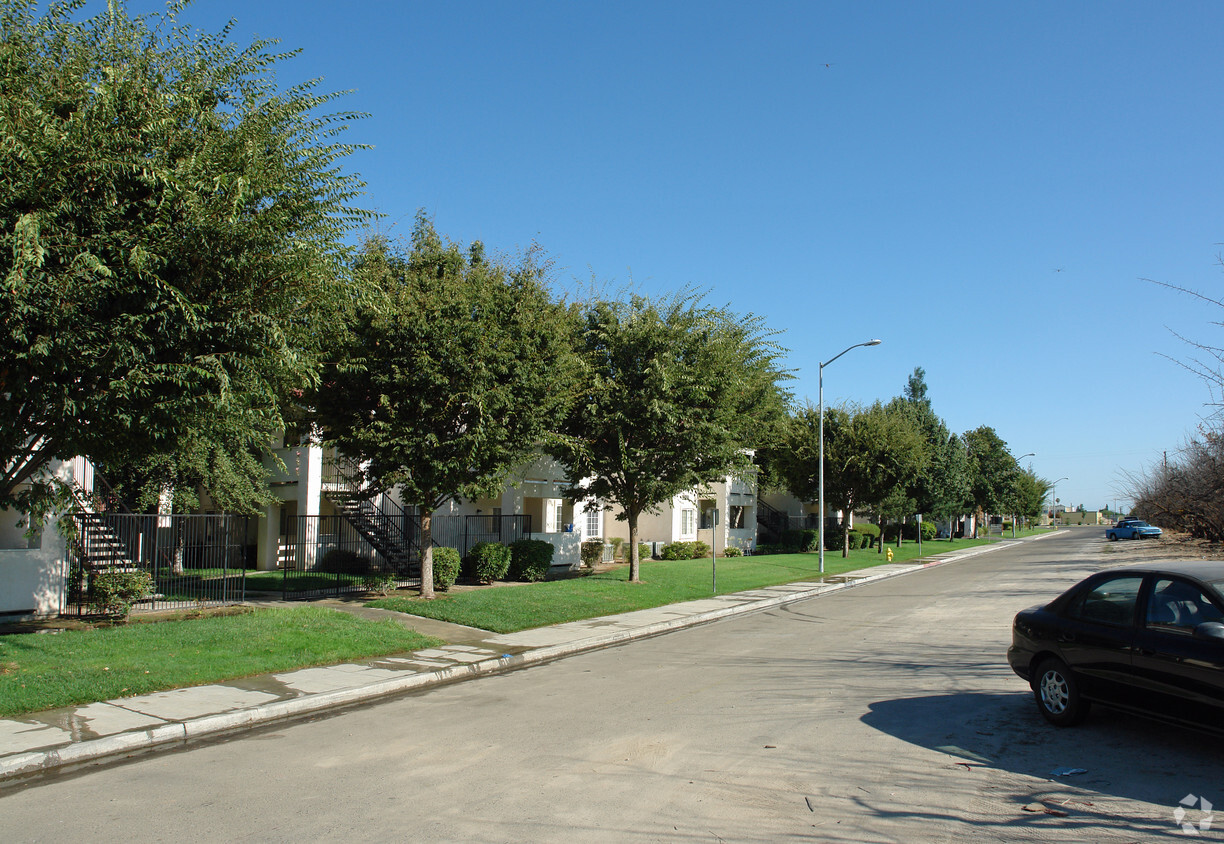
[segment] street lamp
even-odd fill
[[[1012,515],[1012,530],[1013,538],[1015,538],[1016,532],[1016,527],[1015,525],[1018,515],[1014,513]],[[1035,453],[1028,453],[1014,459],[1018,466],[1019,461],[1027,457],[1037,456]]]
[[[1051,526],[1056,529],[1056,506],[1057,502],[1056,493],[1056,486],[1058,482],[1070,479],[1066,477],[1063,477],[1051,483],[1051,498],[1052,502],[1051,507]]]
[[[868,341],[852,345],[848,347],[828,361],[819,364],[819,496],[818,507],[819,535],[819,571],[822,575],[825,570],[825,512],[824,489],[824,453],[823,430],[823,369],[851,350],[858,347],[879,345],[882,341],[878,339],[873,339]]]

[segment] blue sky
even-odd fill
[[[898,395],[915,365],[924,367],[935,409],[956,432],[990,424],[1034,470],[1057,485],[1062,502],[1096,507],[1127,499],[1125,472],[1141,470],[1177,447],[1208,412],[1209,390],[1164,356],[1185,359],[1193,353],[1171,331],[1218,346],[1224,312],[1142,280],[1151,278],[1221,297],[1224,62],[1224,3],[1023,3],[416,2],[196,1],[182,18],[209,31],[236,17],[235,38],[274,37],[303,54],[278,68],[283,84],[323,75],[326,90],[353,90],[342,106],[371,113],[348,132],[348,140],[374,145],[349,161],[368,183],[367,206],[387,215],[382,225],[406,233],[416,208],[424,208],[449,237],[511,252],[536,241],[557,261],[559,287],[571,290],[593,279],[650,293],[697,287],[714,303],[760,314],[783,335],[798,397],[817,401],[817,365],[851,344],[879,336],[881,346],[853,351],[826,370],[826,402],[868,402]],[[161,8],[154,2],[132,2],[132,11]]]

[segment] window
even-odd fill
[[[1199,624],[1209,621],[1224,621],[1224,615],[1198,587],[1188,582],[1169,578],[1163,578],[1156,581],[1148,602],[1146,621],[1147,625],[1190,631]]]
[[[742,529],[745,525],[745,515],[746,507],[738,505],[730,505],[728,508],[728,523],[727,525],[729,529]]]
[[[586,511],[586,528],[585,535],[589,538],[597,538],[601,536],[601,515],[602,511],[595,507]]]
[[[1134,614],[1138,593],[1143,580],[1142,576],[1123,576],[1100,581],[1073,602],[1070,609],[1069,616],[1085,621],[1118,626],[1128,626],[1134,624]]]
[[[681,536],[687,536],[695,534],[694,526],[695,518],[695,511],[692,509],[681,509]]]

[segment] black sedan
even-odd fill
[[[1013,643],[1007,655],[1012,669],[1031,684],[1039,710],[1051,722],[1062,727],[1082,721],[1093,701],[1164,720],[1224,731],[1224,562],[1178,562],[1108,570],[1090,576],[1047,605],[1019,612],[1013,623]]]

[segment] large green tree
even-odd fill
[[[878,401],[865,408],[854,406],[825,409],[824,430],[825,450],[824,473],[825,501],[830,508],[842,511],[843,556],[847,555],[851,513],[864,510],[896,509],[898,492],[903,493],[926,459],[926,443],[914,421],[895,400],[887,405]],[[797,410],[770,452],[770,461],[790,492],[803,501],[816,501],[819,496],[819,409],[809,404]]]
[[[558,424],[570,400],[575,361],[568,311],[550,298],[543,268],[531,252],[514,262],[490,259],[478,241],[466,249],[439,236],[429,218],[418,214],[409,251],[375,238],[367,243],[355,272],[381,294],[358,308],[335,349],[335,359],[311,401],[326,440],[362,463],[370,491],[399,489],[402,502],[417,509],[421,518],[422,596],[433,597],[431,512],[451,497],[475,498],[501,491],[513,466],[529,459]]]
[[[750,450],[769,442],[775,421],[782,417],[784,398],[778,384],[787,376],[777,365],[782,353],[760,318],[704,305],[696,294],[684,293],[653,299],[632,295],[616,301],[594,301],[582,310],[578,346],[584,366],[582,389],[564,424],[564,436],[552,450],[567,466],[574,497],[618,504],[629,529],[630,581],[640,581],[638,518],[678,494],[750,466]]]
[[[1015,458],[1011,455],[1006,444],[990,426],[982,426],[966,433],[961,437],[965,443],[970,482],[970,501],[981,514],[998,514],[1008,512],[1013,502],[1013,492],[1018,469]],[[977,525],[975,520],[975,537],[977,530]]]
[[[275,52],[269,40],[239,48],[226,39],[178,25],[179,4],[163,14],[131,18],[121,0],[93,18],[80,19],[81,2],[53,3],[41,15],[36,0],[0,0],[0,505],[39,510],[46,502],[48,461],[81,453],[109,466],[140,464],[152,484],[204,485],[220,506],[249,511],[268,498],[260,457],[281,425],[283,400],[315,379],[318,342],[335,309],[350,295],[340,259],[345,235],[363,216],[351,206],[362,184],[339,167],[353,147],[336,140],[353,114],[325,113],[335,95],[317,92],[315,83],[278,88],[272,67],[292,53]]]
[[[940,519],[951,519],[969,509],[969,485],[968,464],[963,444],[959,438],[950,432],[945,422],[933,410],[923,368],[917,366],[908,379],[900,408],[910,417],[921,432],[926,442],[926,460],[909,487],[908,496],[914,500],[914,511]]]

